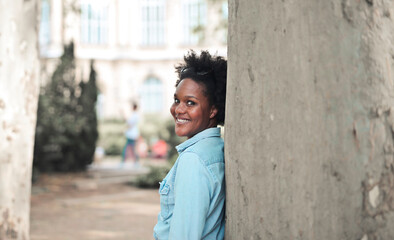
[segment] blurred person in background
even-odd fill
[[[132,106],[132,111],[128,118],[126,120],[127,125],[127,129],[125,133],[126,141],[126,143],[123,149],[122,154],[121,166],[124,166],[123,165],[128,157],[127,155],[128,151],[127,152],[128,148],[131,148],[132,153],[134,157],[134,166],[137,167],[139,166],[139,156],[136,150],[136,146],[139,135],[138,123],[139,121],[139,115],[137,111],[138,107],[137,103],[133,103]]]
[[[175,132],[178,136],[187,137],[186,141],[176,147],[179,156],[171,170],[159,185],[161,211],[158,216],[158,221],[154,229],[154,238],[161,240],[168,239],[175,240],[224,239],[225,192],[224,173],[224,143],[220,135],[220,129],[216,125],[224,125],[227,70],[227,62],[223,57],[210,55],[209,51],[203,51],[198,56],[194,51],[190,51],[184,58],[184,63],[177,65],[176,70],[178,77],[174,98],[170,111],[175,121]]]

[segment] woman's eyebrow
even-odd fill
[[[195,98],[193,99],[200,100],[198,98],[192,95],[187,95],[183,97],[186,98]],[[175,93],[174,92],[174,97],[177,98],[177,94]]]
[[[187,98],[193,98],[199,100],[197,97],[189,95],[185,96]]]

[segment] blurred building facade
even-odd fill
[[[227,52],[227,1],[213,0],[42,0],[40,31],[40,50],[43,84],[49,80],[63,51],[63,45],[74,40],[77,70],[76,74],[79,79],[88,79],[90,59],[95,61],[95,68],[98,74],[98,85],[100,92],[98,103],[98,113],[100,118],[120,118],[129,108],[129,102],[134,101],[139,103],[141,112],[168,116],[170,106],[173,100],[174,85],[176,78],[173,66],[181,61],[184,54],[190,49],[198,50],[207,49],[212,53],[226,56]]]

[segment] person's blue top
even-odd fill
[[[220,134],[220,128],[209,128],[197,134],[176,147],[179,154],[178,158],[171,170],[160,184],[160,199],[161,211],[158,216],[158,222],[154,228],[154,238],[157,240],[198,240],[202,239],[209,240],[224,239],[225,192],[224,173],[224,144]]]

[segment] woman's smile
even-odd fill
[[[192,120],[177,117],[176,119],[176,123],[179,124],[185,124],[190,122]]]

